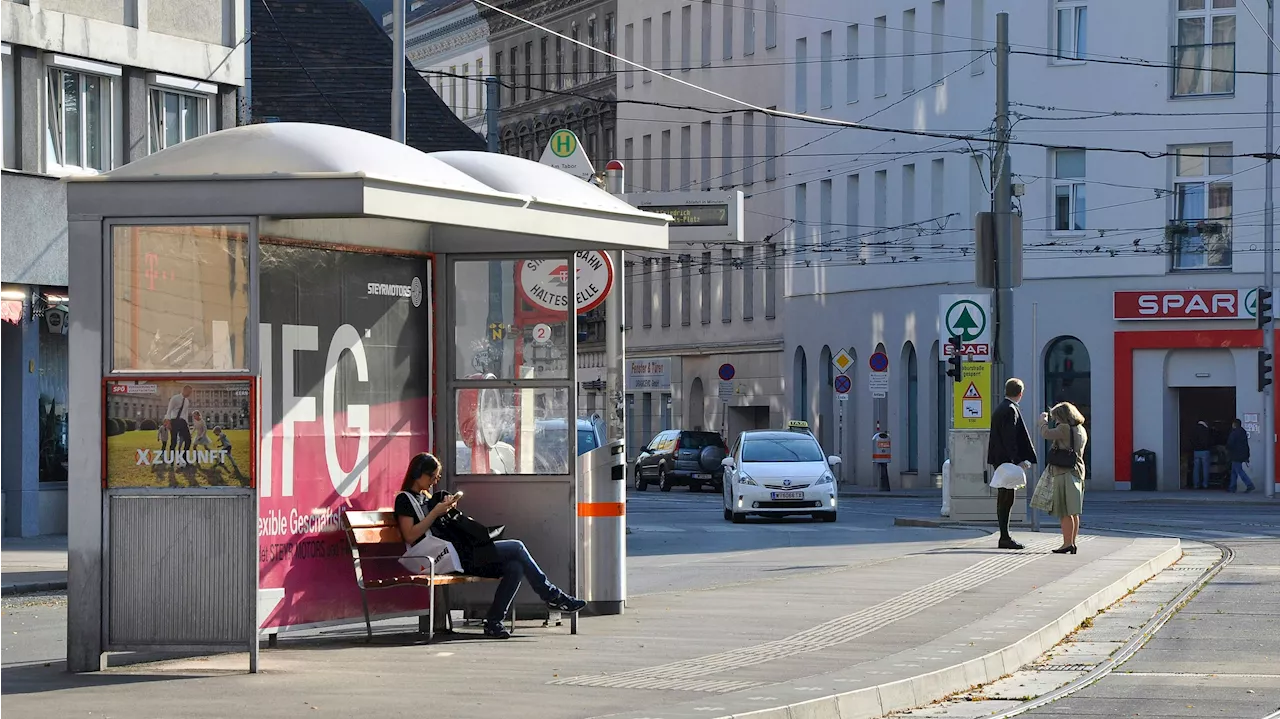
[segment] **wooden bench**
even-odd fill
[[[394,512],[387,510],[371,511],[343,511],[342,524],[351,550],[354,573],[361,594],[368,641],[372,641],[372,631],[368,592],[402,586],[420,586],[428,589],[428,608],[426,632],[428,644],[433,639],[435,626],[435,587],[483,582],[499,580],[493,578],[462,574],[435,574],[434,563],[427,557],[432,571],[424,575],[410,574],[398,561],[405,545]],[[363,564],[367,563],[389,569],[375,573],[375,578],[366,578]],[[445,608],[448,625],[452,626],[446,590]]]

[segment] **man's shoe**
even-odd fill
[[[546,603],[550,609],[566,613],[572,614],[578,612],[585,608],[587,603],[580,599],[566,595],[561,596]]]
[[[512,636],[509,630],[500,622],[485,621],[483,628],[483,633],[486,637],[498,639],[508,639]]]
[[[1011,538],[1001,538],[998,545],[999,549],[1021,550],[1025,547]]]
[[[1245,493],[1251,493],[1256,488],[1252,485],[1251,485],[1246,488]]]

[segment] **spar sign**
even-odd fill
[[[570,267],[567,261],[558,258],[521,261],[517,270],[517,285],[525,298],[537,308],[554,311],[567,311],[569,304]],[[574,265],[576,280],[575,307],[578,314],[584,313],[602,304],[610,292],[614,279],[614,268],[606,253],[598,251],[580,251],[575,254]]]
[[[961,354],[975,361],[991,361],[991,317],[990,294],[973,294],[971,295],[941,295],[939,299],[939,340],[944,356],[950,356],[952,348],[949,343],[950,336],[960,337],[962,344]]]
[[[1257,299],[1257,288],[1249,289],[1195,290],[1116,291],[1113,296],[1114,320],[1220,320],[1253,319],[1256,313]]]

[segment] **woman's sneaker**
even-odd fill
[[[485,621],[483,627],[483,634],[487,637],[499,639],[508,639],[512,636],[509,630],[500,622]]]
[[[547,604],[550,609],[570,614],[579,612],[586,607],[586,602],[580,599],[562,594],[557,598],[547,602]]]

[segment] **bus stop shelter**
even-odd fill
[[[446,487],[467,490],[463,510],[524,540],[555,583],[575,587],[576,298],[600,273],[584,265],[599,250],[661,250],[667,247],[667,217],[645,212],[560,171],[515,157],[473,152],[423,153],[378,136],[325,125],[272,123],[230,129],[194,139],[99,176],[68,181],[70,280],[77,297],[94,297],[71,317],[68,667],[73,671],[97,671],[113,651],[249,651],[254,670],[260,634],[360,620],[361,606],[340,524],[341,510],[391,507],[412,454],[430,450],[444,461]],[[373,611],[380,617],[420,613],[426,601],[422,589],[382,592]]]

